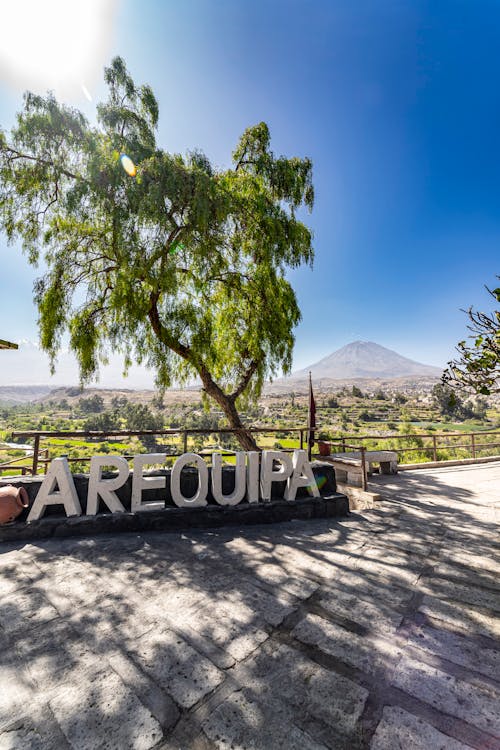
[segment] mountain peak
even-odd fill
[[[428,365],[406,358],[394,351],[374,342],[358,340],[346,345],[330,354],[319,361],[291,375],[292,378],[302,378],[310,371],[313,377],[320,378],[344,379],[359,378],[391,378],[427,376],[437,377],[442,373],[439,368]]]

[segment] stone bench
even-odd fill
[[[346,483],[355,486],[362,486],[363,482],[362,473],[362,467],[361,460],[345,458],[333,455],[325,459],[334,466],[336,481],[342,483]]]
[[[365,451],[365,460],[368,466],[367,470],[369,475],[373,474],[373,464],[379,464],[381,474],[389,475],[392,474],[397,474],[398,470],[398,455],[396,451],[381,450],[379,451]]]
[[[337,481],[346,483],[355,486],[363,486],[361,451],[354,451],[352,452],[340,453],[332,454],[324,459],[333,465]],[[380,467],[380,474],[396,474],[398,470],[397,465],[398,454],[394,451],[365,451],[365,471],[367,476],[373,475],[373,465],[378,463]]]

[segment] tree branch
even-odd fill
[[[235,401],[242,394],[248,385],[252,377],[256,371],[258,366],[258,362],[253,359],[248,368],[234,392],[230,396],[230,400]]]
[[[191,362],[195,366],[197,365],[192,360],[192,353],[190,347],[183,344],[174,337],[170,333],[161,321],[158,308],[159,293],[155,292],[150,295],[150,305],[148,315],[152,328],[158,339],[162,343],[181,357],[187,361]]]
[[[14,149],[10,146],[6,146],[3,150],[9,154],[13,154],[13,156],[8,156],[9,161],[13,161],[16,159],[24,159],[55,168],[62,174],[72,179],[80,180],[88,184],[90,183],[79,175],[71,172],[56,165],[53,160],[42,159],[42,158],[22,153]]]

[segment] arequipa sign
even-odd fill
[[[284,494],[285,500],[294,502],[298,487],[305,487],[310,495],[318,498],[320,494],[306,450],[296,450],[291,454],[283,451],[265,450],[261,452],[237,452],[236,457],[234,490],[229,494],[222,494],[222,456],[218,453],[212,454],[211,490],[215,501],[222,506],[233,506],[245,500],[249,503],[271,500],[273,483],[286,481]],[[124,513],[126,509],[115,492],[129,480],[130,470],[129,463],[123,456],[97,455],[91,458],[85,516],[97,515],[100,499],[112,513]],[[62,505],[67,516],[80,516],[83,512],[67,459],[62,457],[53,460],[45,476],[28,515],[27,522],[40,519],[48,506]],[[209,472],[207,464],[200,455],[193,453],[184,453],[176,460],[171,470],[170,491],[174,504],[182,509],[206,506],[209,487]],[[145,496],[146,490],[166,488],[166,476],[144,476],[146,466],[157,466],[167,459],[166,453],[134,455],[132,470],[131,512],[140,512],[165,509],[165,501],[149,500]],[[198,475],[197,491],[189,498],[181,493],[181,475],[183,468],[189,465],[195,465]],[[113,471],[114,477],[104,477],[103,472]]]

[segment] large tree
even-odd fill
[[[63,105],[50,94],[44,97],[28,93],[9,137],[0,132],[0,220],[9,240],[20,239],[32,265],[44,258],[47,270],[35,285],[41,344],[54,363],[65,331],[79,363],[82,383],[95,379],[110,350],[124,353],[125,370],[134,360],[152,367],[160,389],[198,377],[206,394],[218,403],[246,449],[256,449],[255,441],[244,428],[237,409],[243,399],[259,395],[265,378],[290,369],[294,339],[293,330],[301,318],[294,291],[284,276],[286,269],[313,262],[311,231],[296,217],[299,207],[313,208],[312,166],[309,159],[276,157],[270,149],[270,133],[265,123],[246,129],[234,152],[232,169],[215,169],[204,154],[195,150],[185,157],[165,151],[155,143],[159,107],[150,87],[135,85],[122,59],[116,57],[104,72],[109,91],[107,102],[97,106],[97,126],[91,126],[81,112]]]
[[[495,310],[490,313],[477,311],[471,307],[467,312],[469,323],[468,328],[472,334],[468,341],[464,340],[457,345],[458,357],[454,360],[449,362],[443,377],[443,382],[457,389],[487,395],[500,392],[500,309]],[[485,287],[496,303],[500,303],[500,287],[491,290]]]

